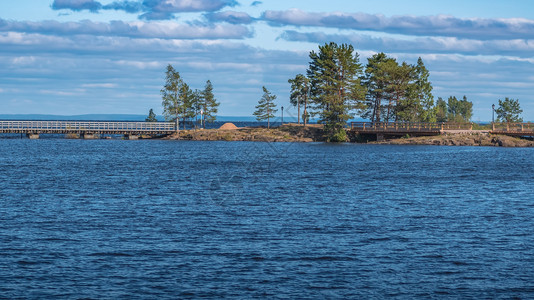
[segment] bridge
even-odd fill
[[[503,135],[527,137],[534,137],[534,123],[493,123],[491,129],[483,130],[473,130],[473,123],[421,123],[399,122],[351,122],[350,131],[360,134],[376,135],[377,140],[382,140],[386,137],[396,137],[408,135],[413,136],[427,136],[438,135],[448,133],[467,133],[484,132]]]
[[[40,134],[69,134],[78,135],[82,138],[91,139],[99,135],[123,135],[129,139],[136,139],[142,135],[148,135],[152,136],[159,135],[167,135],[176,132],[176,123],[172,122],[133,122],[87,121],[0,121],[0,133],[25,134],[32,139],[38,139]]]
[[[496,134],[506,135],[513,136],[534,137],[534,123],[493,123],[491,133]]]

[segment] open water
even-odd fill
[[[259,298],[452,298],[534,298],[534,149],[514,149],[471,147],[300,144],[294,143],[85,140],[46,139],[38,140],[0,139],[0,298],[89,299]]]

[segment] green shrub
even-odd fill
[[[328,141],[331,142],[338,143],[347,142],[348,138],[345,129],[341,128],[328,137]]]

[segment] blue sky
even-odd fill
[[[277,96],[278,105],[284,105],[289,116],[293,113],[288,102],[289,88],[288,79],[305,72],[309,60],[308,52],[327,42],[350,43],[357,49],[363,64],[374,53],[383,52],[402,61],[414,64],[420,55],[430,71],[435,97],[466,96],[474,103],[474,121],[491,121],[491,104],[508,97],[521,100],[524,120],[534,120],[534,2],[525,0],[493,1],[425,1],[413,0],[337,1],[148,0],[19,0],[0,2],[0,114],[38,113],[67,115],[101,113],[146,114],[151,107],[161,115],[161,97],[159,92],[164,82],[165,65],[171,63],[191,87],[201,89],[208,79],[212,81],[217,99],[221,102],[220,115],[250,116],[262,94],[263,84]]]

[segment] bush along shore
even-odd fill
[[[247,127],[239,128],[229,122],[218,129],[194,130],[182,130],[178,133],[166,137],[163,139],[182,140],[207,141],[249,141],[272,142],[327,142],[327,137],[323,130],[322,125],[310,124],[305,127],[301,125],[293,124],[288,124],[273,128],[268,129],[264,127]],[[469,132],[453,133],[448,133],[436,136],[409,137],[408,136],[390,139],[383,141],[368,141],[363,137],[349,133],[347,135],[350,142],[357,143],[401,145],[430,145],[453,146],[486,146],[509,147],[534,147],[534,141],[520,138],[501,135],[493,135],[486,131],[473,130]]]

